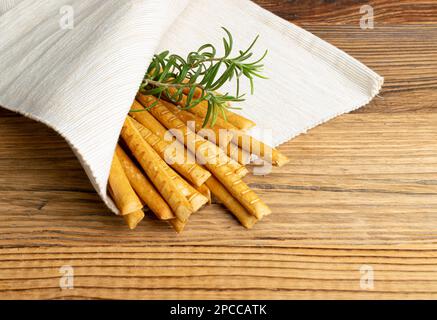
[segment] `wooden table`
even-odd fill
[[[371,1],[375,15],[375,29],[362,31],[359,26],[360,7],[366,1],[301,1],[257,0],[261,5],[323,38],[356,57],[387,78],[382,94],[369,105],[359,111],[339,117],[282,146],[281,150],[291,158],[291,163],[268,177],[248,177],[248,181],[276,212],[251,231],[246,231],[219,205],[214,205],[195,215],[185,233],[178,235],[165,225],[148,218],[136,231],[128,231],[120,219],[110,214],[94,191],[81,167],[65,142],[48,128],[7,111],[0,110],[0,298],[139,298],[144,299],[185,298],[232,299],[317,298],[437,298],[437,4],[434,0],[406,1]],[[61,290],[59,284],[65,266],[74,267],[74,289]],[[374,282],[367,281],[373,272]]]

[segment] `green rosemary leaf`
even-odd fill
[[[187,100],[186,104],[189,105],[191,105],[192,100],[196,91],[196,87],[192,86],[194,87],[191,87],[188,95],[187,96]]]
[[[165,51],[164,51],[157,56],[161,59],[166,59],[164,58],[170,54],[171,53],[167,50]]]
[[[159,94],[166,89],[162,87],[154,87],[156,88],[147,89],[149,90],[144,90],[142,93],[146,95],[155,95]]]
[[[137,113],[144,112],[144,109],[133,109],[129,110],[129,113]]]
[[[212,103],[213,107],[212,108],[212,118],[210,122],[211,127],[215,127],[214,126],[216,123],[218,115],[218,109],[220,105],[216,103]]]
[[[253,48],[257,42],[259,38],[259,36],[258,34],[247,50],[242,54],[243,56],[249,52],[249,51],[253,49]]]
[[[211,90],[215,91],[222,87],[225,82],[227,82],[231,75],[233,75],[235,68],[236,68],[235,65],[230,65],[227,69],[222,75],[215,83],[211,85]]]
[[[181,110],[189,110],[193,108],[202,102],[206,100],[202,98],[201,99],[197,99],[192,101],[190,105],[188,105],[185,107],[181,107]]]
[[[208,107],[206,115],[204,120],[203,127],[207,127],[206,126],[208,123],[211,116],[212,111],[213,107],[212,103],[210,102],[212,101],[208,101]]]
[[[222,117],[226,122],[227,120],[227,116],[225,110],[228,109],[229,106],[227,105],[226,104],[225,108],[221,108],[220,110],[222,115]]]
[[[200,55],[198,54],[206,49],[211,49],[211,51],[209,54],[208,52],[204,53],[203,54],[207,56],[215,56],[216,54],[216,48],[211,44],[205,44],[199,48],[197,53],[195,54]]]
[[[167,64],[168,65],[165,65],[158,80],[158,81],[163,82],[165,82],[167,74],[169,73],[172,68],[174,63],[175,63],[175,59],[173,58],[171,58]]]
[[[252,77],[249,78],[250,83],[251,93],[253,96],[254,92],[254,81]]]
[[[232,49],[229,44],[226,38],[223,38],[223,42],[225,51],[225,58],[227,58],[231,53]]]
[[[188,64],[184,64],[178,76],[174,78],[177,83],[180,83],[186,79],[188,74],[190,70],[190,66]]]
[[[258,60],[252,63],[248,64],[250,66],[254,66],[258,64],[265,59],[268,54],[268,50],[266,50],[262,57]]]
[[[211,87],[211,85],[219,71],[222,64],[222,62],[220,61],[211,68],[209,70],[205,76],[203,81],[200,83],[205,85],[205,87]]]
[[[233,47],[233,37],[231,33],[224,27],[221,28],[227,33],[228,39],[224,38],[223,39],[224,43],[226,43],[225,48],[225,58],[229,57],[230,53],[231,54]]]
[[[264,79],[268,79],[268,77],[267,77],[255,72],[252,72],[251,74],[259,78]]]

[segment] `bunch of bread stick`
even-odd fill
[[[242,179],[250,171],[246,168],[254,157],[260,161],[264,161],[274,166],[282,166],[288,162],[287,157],[275,149],[250,136],[246,131],[255,126],[255,123],[229,110],[225,111],[217,117],[214,126],[203,124],[207,109],[207,104],[201,103],[191,108],[186,108],[186,96],[176,104],[151,96],[146,96],[139,93],[123,125],[119,143],[116,148],[110,173],[108,191],[130,229],[135,229],[145,216],[144,210],[148,208],[159,220],[166,221],[178,232],[182,232],[191,215],[211,203],[213,198],[227,208],[244,227],[250,229],[260,220],[271,213],[270,209],[260,198]]]

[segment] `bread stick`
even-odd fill
[[[213,194],[224,206],[228,208],[231,213],[236,217],[245,228],[250,229],[255,225],[258,220],[255,216],[251,215],[227,190],[218,180],[213,177],[207,180],[206,184],[209,188]]]
[[[169,223],[174,229],[177,233],[181,233],[184,229],[187,223],[187,221],[185,222],[180,221],[182,220],[176,219],[172,219],[174,220],[169,220]]]
[[[134,119],[148,128],[156,135],[160,137],[164,138],[167,131],[167,129],[157,120],[152,116],[149,111],[145,110],[145,109],[142,104],[135,100],[133,103],[131,110],[142,110],[144,111],[136,112],[130,112],[129,115]]]
[[[196,133],[190,129],[169,110],[162,102],[155,97],[138,94],[137,98],[141,104],[146,107],[149,106],[156,102],[158,103],[149,111],[160,123],[169,129],[174,129],[178,130],[182,128],[189,130],[190,133],[189,138],[183,129],[181,133],[185,135],[188,139],[184,139],[180,142],[185,144],[190,151],[196,154],[194,150],[188,146],[192,145],[197,140],[205,142],[203,148],[207,149],[209,161],[210,162],[217,162],[221,165],[229,166],[238,176],[243,177],[248,173],[247,169],[234,160],[229,158],[224,151],[214,144],[196,135]],[[159,116],[162,112],[166,114],[166,117]],[[166,123],[162,122],[166,121]]]
[[[212,202],[211,191],[207,185],[205,184],[202,185],[198,187],[195,187],[197,191],[204,195],[208,200],[208,204],[211,204]]]
[[[201,186],[211,175],[209,172],[194,162],[192,163],[188,163],[185,158],[186,158],[185,154],[177,154],[177,149],[170,149],[171,143],[166,141],[162,139],[156,135],[150,130],[138,122],[133,119],[135,126],[142,136],[154,149],[158,153],[162,159],[169,161],[172,168],[184,177],[190,182],[196,186]]]
[[[217,178],[242,205],[253,215],[259,219],[272,212],[264,203],[241,179],[230,166],[227,165],[229,159],[224,152],[215,145],[208,141],[198,136],[192,131],[167,108],[163,104],[159,102],[151,109],[151,113],[165,126],[169,129],[177,129],[182,131],[183,135],[178,137],[187,147],[191,151],[196,154],[205,165],[210,172],[214,174]],[[139,98],[141,103],[154,103],[157,99],[151,96],[143,96]],[[193,143],[188,142],[193,141]]]
[[[177,187],[175,183],[168,174],[161,163],[163,161],[153,149],[142,137],[132,122],[132,120],[128,117],[125,122],[122,129],[121,135],[131,151],[142,167],[151,181],[169,205],[177,217],[182,221],[186,221],[193,211],[193,208],[186,198]]]
[[[136,211],[127,215],[124,215],[123,217],[126,223],[131,230],[135,229],[139,223],[143,220],[145,215],[143,211],[144,210],[139,210],[137,211]]]
[[[234,135],[233,142],[246,151],[260,157],[276,166],[280,167],[289,162],[288,158],[276,149],[269,146],[254,138],[242,131],[242,130],[250,128],[249,124],[251,121],[247,119],[250,122],[246,122],[244,117],[239,116],[235,114],[227,114],[226,120],[222,117],[220,117],[220,112],[218,117],[215,126],[221,128],[230,130]],[[206,117],[207,107],[204,101],[195,107],[188,110],[202,118]],[[187,98],[184,96],[179,103],[181,107],[186,107]],[[231,121],[232,118],[235,121]]]
[[[174,219],[175,216],[168,205],[164,200],[159,193],[148,179],[144,175],[141,171],[134,163],[119,145],[117,144],[116,153],[129,180],[129,181],[136,192],[141,199],[160,220],[167,220]]]
[[[121,215],[125,215],[142,209],[143,205],[130,184],[128,179],[118,158],[116,154],[114,154],[109,177],[109,186],[111,195],[120,212]]]

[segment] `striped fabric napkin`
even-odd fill
[[[0,105],[46,124],[64,137],[76,154],[98,193],[111,210],[118,212],[105,191],[113,154],[122,125],[150,60],[155,52],[167,50],[183,55],[207,42],[220,45],[223,25],[235,35],[235,44],[244,49],[256,35],[261,35],[255,50],[259,55],[268,48],[269,54],[265,62],[268,80],[257,80],[255,94],[242,103],[240,113],[256,122],[258,129],[251,133],[276,146],[340,114],[354,110],[368,103],[381,89],[383,78],[347,54],[300,28],[278,17],[247,0],[9,0],[0,0]],[[263,129],[272,130],[271,138],[260,135]]]

